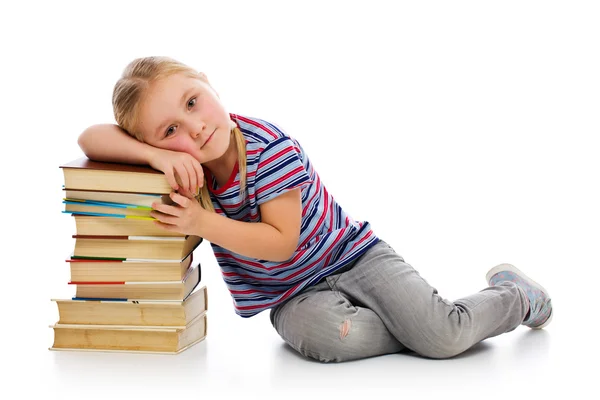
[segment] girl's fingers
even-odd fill
[[[173,171],[172,170],[165,173],[165,176],[169,185],[170,185],[173,190],[178,190],[179,188],[179,186],[175,178],[175,175]]]
[[[174,230],[175,228],[176,227],[172,224],[164,223],[158,220],[153,222],[156,226],[157,225],[166,230]]]
[[[195,192],[188,191],[184,191],[180,190],[179,192],[178,190],[178,194],[180,194],[189,199],[191,199],[195,198],[196,194]]]
[[[150,214],[156,221],[154,222],[160,222],[164,224],[175,225],[177,221],[177,217],[164,214],[154,211],[153,210]]]
[[[181,185],[185,190],[189,190],[189,184],[190,180],[189,175],[185,166],[179,166],[175,167],[176,171],[179,176],[181,181]]]
[[[181,213],[181,211],[179,207],[177,207],[170,205],[154,203],[153,202],[152,207],[155,211],[151,211],[151,216],[158,219],[156,215],[152,215],[155,214],[159,216],[164,216],[162,215],[170,216],[179,217]]]
[[[188,207],[190,203],[190,199],[180,194],[172,191],[170,196],[173,201],[178,204],[182,207],[184,208]]]
[[[204,176],[202,168],[200,163],[196,162],[192,164],[194,168],[196,173],[197,187],[197,188],[201,188],[203,186],[204,180]]]
[[[196,186],[196,172],[194,168],[193,169],[193,164],[191,165],[186,164],[185,166],[187,174],[188,174],[189,184],[188,190],[191,192],[195,192]]]

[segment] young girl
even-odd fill
[[[323,184],[301,145],[275,124],[256,118],[228,113],[205,75],[168,57],[149,57],[131,61],[115,86],[113,96],[114,115],[118,125],[95,125],[80,134],[79,145],[89,158],[104,161],[147,164],[163,172],[173,189],[171,196],[176,205],[153,205],[156,223],[166,230],[203,237],[210,242],[238,314],[247,318],[269,308],[272,325],[286,342],[303,355],[325,362],[351,360],[409,350],[430,358],[447,358],[459,354],[482,340],[513,330],[521,324],[537,329],[545,327],[552,318],[551,301],[547,291],[512,265],[503,264],[491,269],[486,276],[490,286],[477,294],[452,302],[445,300],[400,256],[373,232],[368,222],[355,221],[339,206]]]

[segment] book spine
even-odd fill
[[[65,198],[63,200],[63,204],[73,204],[87,206],[101,206],[115,208],[129,209],[152,210],[152,207],[122,203],[107,202],[81,199],[73,199]]]
[[[121,240],[144,241],[162,241],[181,242],[187,239],[183,237],[159,236],[127,236],[121,235],[117,236],[97,235],[72,235],[72,238],[79,239],[94,239],[117,240]]]
[[[101,213],[92,212],[78,211],[65,211],[67,210],[61,212],[63,213],[75,215],[95,216],[104,217],[116,218],[133,219],[148,220],[152,221],[157,220],[153,217],[141,216],[123,215],[119,214]]]

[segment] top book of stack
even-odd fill
[[[169,194],[172,190],[165,176],[162,172],[145,165],[131,165],[118,163],[98,162],[93,161],[85,157],[82,157],[59,167],[63,169],[66,189],[71,189],[105,191],[157,194]]]

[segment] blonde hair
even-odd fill
[[[168,57],[146,57],[133,60],[125,69],[121,77],[114,86],[112,101],[114,116],[117,124],[129,134],[139,141],[144,142],[143,136],[139,129],[139,113],[147,91],[153,82],[177,73],[201,80],[211,86],[204,74],[198,72],[186,65]],[[240,194],[244,194],[246,181],[246,146],[244,136],[237,126],[232,129],[232,133],[238,152],[238,165],[240,177]],[[214,211],[205,177],[204,184],[196,198],[205,209]]]

